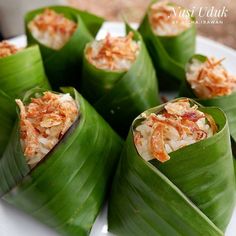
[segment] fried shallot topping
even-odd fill
[[[86,57],[91,64],[100,69],[111,70],[115,71],[118,70],[128,70],[135,60],[139,52],[139,43],[133,40],[134,35],[132,31],[125,37],[111,37],[109,33],[104,40],[95,41],[86,48]]]
[[[28,164],[32,167],[36,165],[59,141],[66,132],[75,121],[79,113],[78,108],[73,98],[68,94],[57,94],[50,92],[44,92],[43,96],[38,98],[32,98],[30,103],[28,105],[24,105],[20,99],[16,99],[16,103],[17,103],[20,109],[20,126],[21,140],[22,148]]]
[[[179,6],[173,5],[171,5],[168,1],[164,1],[162,2],[158,2],[151,5],[149,13],[149,20],[151,24],[153,30],[156,35],[165,36],[172,36],[177,35],[181,33],[187,29],[191,27],[191,18],[187,15],[181,14],[181,11],[183,11],[183,8]]]
[[[225,96],[229,95],[236,90],[236,76],[229,74],[222,64],[223,59],[219,60],[213,57],[209,58],[208,59],[203,63],[195,59],[193,59],[188,69],[187,76],[187,80],[196,95],[200,98],[212,98],[220,96]]]
[[[70,38],[75,31],[77,27],[77,24],[73,21],[69,19],[68,19],[62,14],[58,13],[51,9],[45,9],[42,13],[37,15],[33,20],[29,22],[28,27],[34,37],[35,38],[41,43],[53,49],[57,50],[63,47]]]
[[[199,110],[197,105],[192,105],[188,99],[181,99],[174,102],[170,102],[166,104],[162,113],[158,114],[151,113],[139,126],[137,126],[134,132],[134,141],[140,155],[147,161],[155,158],[161,162],[168,161],[170,158],[169,153],[212,136],[213,134],[217,132],[217,127],[213,118],[209,114],[205,114]]]
[[[2,41],[1,43],[0,41],[0,58],[3,58],[14,54],[18,52],[19,51],[21,50],[14,45],[6,41]]]

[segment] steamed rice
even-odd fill
[[[139,53],[140,47],[139,42],[133,41],[133,33],[131,32],[125,37],[112,37],[108,34],[105,39],[98,41],[94,41],[86,47],[85,53],[87,60],[97,68],[99,69],[115,71],[127,71],[132,65],[135,61]]]
[[[12,44],[7,41],[4,41],[0,42],[0,58],[8,57],[9,56],[15,54],[21,50],[22,49],[17,48],[16,46]]]
[[[71,20],[67,19],[63,14],[60,14],[50,9],[45,9],[43,13],[37,15],[33,20],[29,22],[28,27],[31,32],[31,33],[35,39],[36,39],[42,44],[50,48],[57,50],[61,49],[69,40],[75,31],[77,27],[77,24]]]
[[[78,108],[73,98],[68,94],[57,94],[50,92],[45,92],[42,97],[38,98],[32,98],[30,103],[28,105],[24,105],[22,101],[18,99],[15,100],[20,109],[20,124],[21,140],[22,148],[28,164],[32,167],[36,165],[39,161],[43,159],[48,152],[55,146],[70,127],[75,121],[78,116],[79,112]]]
[[[164,2],[158,2],[151,5],[149,13],[149,20],[151,24],[153,32],[157,35],[162,36],[174,36],[179,34],[191,27],[191,18],[188,16],[183,16],[183,14],[180,14],[181,9],[183,12],[183,8],[180,7],[175,5],[171,5],[166,1],[162,1]]]
[[[196,105],[191,106],[191,105],[188,99],[184,99],[171,103],[167,103],[164,108],[164,111],[159,114],[155,114],[153,113],[147,116],[143,122],[135,128],[134,133],[134,141],[136,145],[137,150],[142,157],[147,161],[157,158],[159,161],[164,162],[170,159],[168,154],[181,148],[197,142],[212,136],[216,132],[217,128],[211,117],[198,110],[198,106]]]
[[[227,71],[222,64],[222,60],[218,60],[212,56],[211,58],[207,58],[207,60],[203,63],[196,59],[192,60],[188,67],[188,70],[186,76],[188,82],[196,95],[200,98],[213,98],[219,96],[224,96],[229,95],[236,90],[236,76],[230,75]]]

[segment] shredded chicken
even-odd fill
[[[21,50],[15,46],[16,45],[10,44],[10,43],[6,41],[2,41],[1,43],[0,41],[0,58],[6,57],[14,54],[18,52],[19,51]]]
[[[167,0],[162,2],[158,2],[151,5],[149,15],[149,20],[151,24],[153,30],[156,35],[163,36],[172,36],[177,35],[181,33],[187,29],[191,27],[191,18],[180,13],[181,9],[183,12],[183,8],[180,7],[175,5],[170,5]]]
[[[42,44],[53,49],[58,50],[64,46],[69,40],[72,35],[75,31],[77,27],[77,24],[71,20],[67,19],[63,14],[60,14],[50,9],[45,9],[42,14],[37,15],[30,23],[29,21],[28,27],[32,34],[35,39],[36,39]]]
[[[215,57],[209,58],[203,63],[195,59],[193,59],[188,69],[187,76],[187,80],[196,95],[200,98],[213,98],[219,96],[224,96],[229,95],[236,90],[236,76],[230,75],[221,63],[225,59],[218,60]]]
[[[114,71],[118,70],[118,71],[122,70],[127,71],[135,61],[137,56],[139,52],[139,47],[140,49],[139,43],[133,40],[133,33],[131,32],[125,37],[111,37],[109,33],[104,40],[95,41],[86,48],[86,57],[91,64],[100,69],[110,70]]]
[[[20,109],[20,122],[21,142],[24,153],[28,164],[32,167],[36,165],[58,142],[70,127],[75,121],[78,116],[79,111],[77,106],[75,102],[72,97],[68,94],[57,94],[50,92],[45,92],[43,96],[39,98],[32,98],[30,104],[24,105],[20,99],[16,99],[16,103],[17,103]]]
[[[170,158],[169,153],[196,142],[210,137],[217,132],[217,127],[213,118],[209,114],[205,114],[199,110],[197,105],[190,106],[192,105],[188,99],[183,99],[175,102],[170,102],[165,105],[164,111],[159,114],[152,113],[138,126],[136,128],[134,132],[134,141],[138,151],[141,156],[147,161],[155,158],[161,162],[168,161]]]

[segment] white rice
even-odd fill
[[[191,27],[192,21],[190,17],[188,16],[183,16],[183,14],[180,14],[180,10],[184,10],[187,11],[187,10],[175,5],[169,5],[168,1],[164,1],[162,2],[158,2],[153,4],[150,9],[149,14],[149,20],[151,24],[153,32],[157,35],[160,36],[173,36],[181,34],[184,31]]]
[[[57,50],[61,49],[70,39],[76,28],[76,23],[66,18],[61,14],[59,14],[54,11],[50,9],[44,9],[46,10],[42,13],[38,15],[30,22],[29,21],[28,27],[33,37],[43,45],[44,45],[52,49]]]
[[[120,45],[119,39],[120,40],[124,41],[125,37],[121,37],[113,38],[110,37],[111,45],[110,43],[110,48],[108,47],[106,52],[104,53],[107,55],[101,55],[101,51],[103,50],[107,40],[107,38],[102,40],[97,41],[93,41],[86,49],[85,54],[86,52],[86,57],[89,62],[99,69],[114,71],[128,71],[131,67],[136,59],[139,53],[140,49],[140,42],[136,42],[135,40],[131,40],[128,44],[127,42],[127,47],[124,47],[124,45]],[[118,50],[119,54],[116,54]]]
[[[0,44],[0,59],[6,57],[10,56],[14,54],[15,54],[21,50],[23,49],[18,48],[14,45],[10,43],[7,41],[1,41]]]
[[[207,61],[203,63],[196,59],[192,59],[191,63],[189,64],[186,76],[187,81],[190,85],[196,95],[200,98],[211,98],[219,96],[224,96],[229,95],[236,90],[236,76],[230,75],[226,70],[222,64],[220,63],[213,67],[210,67],[209,60],[211,64],[217,63],[217,59],[212,57],[207,59]],[[204,70],[204,75],[200,76],[200,75]]]
[[[154,116],[160,120],[164,121],[169,118],[167,118],[161,114],[156,114],[152,113],[135,129],[134,134],[140,133],[140,140],[136,143],[136,147],[138,152],[143,159],[147,161],[154,159],[151,149],[150,145],[150,141],[154,130],[156,126],[152,119],[149,119],[149,117]],[[169,125],[165,125],[164,132],[164,141],[163,139],[165,150],[168,154],[179,149],[199,141],[198,138],[194,132],[188,133],[190,132],[185,132],[181,138],[179,133],[175,127]],[[205,117],[198,119],[196,123],[200,130],[206,133],[206,138],[213,136],[213,131]],[[176,114],[183,115],[184,110],[176,110]],[[199,111],[198,110],[199,114],[205,114]],[[182,118],[178,117],[177,120]],[[164,107],[167,108],[168,105]],[[169,111],[168,112],[170,115]]]
[[[61,138],[71,126],[75,121],[78,115],[79,110],[73,98],[68,94],[56,94],[49,92],[45,92],[43,97],[32,100],[30,104],[25,106],[20,99],[15,100],[20,108],[21,122],[21,143],[27,163],[33,168],[39,161],[43,159],[48,152],[58,143]]]

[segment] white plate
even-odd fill
[[[44,225],[35,220],[31,217],[0,200],[0,235],[3,236],[58,236],[58,234]],[[197,53],[201,53],[205,55],[211,55],[215,56],[219,58],[226,58],[224,63],[228,70],[236,75],[236,66],[232,63],[235,63],[236,59],[236,51],[220,44],[200,36],[197,39]],[[107,207],[105,206],[101,213],[97,218],[92,230],[90,236],[110,236],[113,235],[107,232],[107,222],[106,218],[107,212]],[[124,24],[113,22],[106,22],[101,29],[97,37],[99,39],[104,38],[107,32],[110,32],[113,36],[124,35]],[[230,223],[227,229],[225,236],[235,236],[236,228],[236,208],[235,210]],[[26,42],[25,36],[21,36],[13,39],[12,40],[13,43],[19,46],[25,46]],[[137,25],[135,24],[132,26],[137,27]]]

